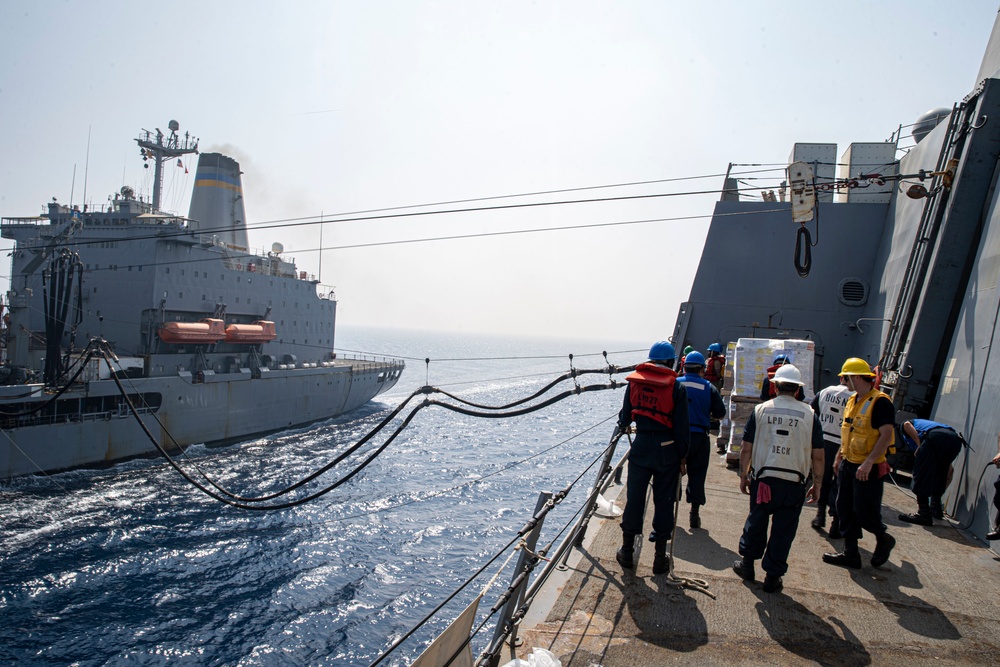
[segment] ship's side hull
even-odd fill
[[[1000,385],[996,380],[1000,362],[990,354],[1000,331],[1000,161],[1000,126],[987,120],[1000,116],[1000,79],[995,76],[983,80],[957,109],[900,159],[901,174],[938,171],[937,180],[926,179],[932,194],[914,199],[901,194],[901,185],[888,204],[822,203],[817,207],[821,232],[812,251],[812,269],[805,278],[797,278],[791,265],[794,254],[790,205],[753,202],[719,202],[689,301],[682,306],[675,330],[674,345],[733,341],[739,337],[806,338],[816,341],[816,389],[835,383],[842,362],[849,357],[862,357],[881,372],[881,383],[898,407],[897,420],[921,417],[949,424],[965,435],[970,445],[954,463],[954,476],[944,497],[946,512],[981,536],[991,528],[991,460],[998,448]],[[1000,57],[990,71],[1000,74]],[[863,288],[847,291],[849,284]],[[1000,32],[992,40],[1000,45]]]
[[[248,372],[209,376],[202,382],[189,375],[121,380],[129,394],[160,397],[160,405],[156,410],[139,408],[139,416],[148,429],[167,450],[199,443],[227,442],[339,415],[355,409],[396,384],[403,366],[398,362],[367,362],[357,361],[326,367],[269,371],[254,379]],[[8,426],[0,446],[0,479],[78,467],[98,466],[136,457],[154,455],[158,452],[128,409],[123,409],[101,413],[79,414],[68,413],[42,423]],[[84,389],[68,392],[59,398],[64,401],[121,395],[114,380],[98,380],[80,386]]]

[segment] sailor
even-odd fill
[[[726,359],[721,347],[719,343],[711,343],[707,349],[709,355],[706,361],[704,373],[704,378],[710,382],[721,392],[723,388],[725,363]]]
[[[690,448],[687,458],[687,467],[688,481],[686,489],[686,500],[690,505],[690,528],[696,529],[701,527],[699,508],[706,503],[705,482],[709,465],[711,444],[709,433],[712,419],[719,419],[727,413],[721,395],[715,386],[702,376],[705,365],[705,359],[701,352],[692,351],[687,354],[684,368],[685,374],[677,379],[685,388],[687,394],[690,429]]]
[[[814,529],[821,530],[826,526],[826,516],[828,511],[831,518],[831,523],[828,537],[839,540],[842,536],[836,514],[836,487],[832,464],[841,446],[841,428],[844,409],[848,399],[853,393],[846,385],[845,377],[840,377],[838,384],[829,386],[817,393],[810,405],[818,416],[822,427],[825,452],[825,459],[821,493],[817,503],[817,513],[811,524]]]
[[[618,432],[627,432],[632,422],[636,425],[636,435],[630,446],[626,492],[626,502],[621,521],[623,544],[616,554],[616,560],[625,570],[634,568],[634,539],[642,533],[647,491],[652,479],[654,510],[650,540],[655,542],[654,575],[670,571],[666,548],[674,527],[674,510],[680,475],[684,475],[689,446],[688,402],[684,385],[678,382],[674,371],[675,353],[673,345],[666,341],[660,341],[651,346],[648,361],[638,365],[627,378],[629,385],[618,421]]]
[[[693,349],[692,345],[688,345],[684,347],[683,352],[678,365],[678,373],[683,375],[684,371],[684,366],[686,357]]]
[[[773,364],[766,369],[766,374],[762,380],[759,397],[762,401],[766,401],[776,396],[776,391],[771,385],[771,378],[773,378],[777,370],[784,365],[792,362],[786,354],[782,353],[776,355],[773,360]],[[805,396],[804,391],[800,385],[799,391],[795,397],[798,400],[804,400]]]
[[[918,508],[917,513],[900,513],[898,517],[901,521],[927,526],[933,525],[933,518],[943,519],[942,495],[946,489],[952,473],[952,463],[960,452],[964,439],[949,425],[925,419],[912,419],[899,425],[900,439],[911,451],[915,451],[911,488],[916,497]]]
[[[997,512],[996,516],[992,524],[992,530],[986,534],[986,539],[990,541],[995,541],[1000,540],[1000,477],[994,482],[994,491],[993,504]],[[998,435],[998,452],[990,462],[1000,469],[1000,435]]]
[[[782,576],[788,571],[787,558],[796,533],[800,514],[805,500],[814,501],[821,494],[824,448],[820,423],[810,406],[794,398],[803,385],[799,371],[794,365],[786,364],[777,369],[771,381],[778,394],[775,398],[756,406],[745,427],[740,454],[740,491],[750,495],[750,509],[739,544],[739,552],[742,558],[734,563],[733,570],[747,582],[755,579],[754,561],[763,557],[762,566],[766,574],[763,584],[764,592],[776,592],[782,588]],[[807,492],[805,487],[811,467],[813,474],[813,485]],[[769,520],[772,528],[768,537]]]
[[[849,358],[843,364],[841,375],[846,378],[847,387],[855,392],[849,399],[845,408],[841,432],[842,444],[834,462],[834,471],[838,478],[837,513],[840,529],[845,540],[843,552],[823,554],[824,562],[844,567],[861,568],[861,559],[857,544],[865,530],[875,535],[876,543],[870,563],[877,568],[887,562],[895,543],[882,520],[881,511],[884,479],[890,470],[885,455],[894,440],[895,407],[889,397],[875,387],[875,376],[867,362],[859,358]]]

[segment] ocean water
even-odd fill
[[[199,492],[161,458],[131,461],[106,469],[21,478],[0,486],[0,665],[368,665],[435,608],[510,541],[530,517],[539,492],[563,489],[600,456],[610,438],[624,389],[577,394],[535,413],[508,419],[480,419],[433,406],[420,410],[392,443],[360,473],[315,500],[284,510],[250,511],[229,507]],[[417,387],[429,384],[476,403],[496,405],[526,397],[571,368],[603,368],[603,350],[619,366],[643,361],[647,343],[513,338],[346,328],[338,330],[337,349],[405,357],[408,367],[396,387],[349,415],[223,448],[192,447],[180,461],[232,491],[251,496],[281,489],[331,460],[367,433]],[[486,585],[509,552],[380,664],[408,665]],[[554,540],[582,503],[596,474],[592,469],[546,520],[539,544]],[[388,435],[389,431],[306,489],[313,491],[337,481]],[[476,628],[511,577],[509,565],[480,606]],[[491,621],[472,641],[474,656],[486,648],[494,629]],[[607,375],[580,376],[580,385],[607,383]],[[548,394],[572,388],[571,380]]]

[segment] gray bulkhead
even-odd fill
[[[954,463],[955,475],[945,497],[945,510],[981,537],[989,528],[995,471],[987,465],[997,451],[1000,434],[1000,355],[990,354],[1000,331],[1000,203],[996,189],[1000,148],[1000,21],[998,17],[976,86],[955,110],[900,159],[899,174],[941,170],[954,158],[954,181],[950,189],[935,189],[942,179],[924,181],[932,196],[914,200],[903,194],[915,177],[896,187],[889,204],[819,203],[817,239],[814,222],[807,225],[813,233],[812,266],[808,277],[800,278],[793,269],[794,229],[788,203],[718,201],[688,303],[682,304],[673,341],[702,349],[715,340],[724,343],[744,336],[815,339],[817,389],[834,382],[842,360],[857,355],[887,371],[883,379],[903,417],[918,416],[953,425],[971,444]],[[855,278],[868,287],[864,301],[845,299],[844,284]]]

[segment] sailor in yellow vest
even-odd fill
[[[841,447],[833,464],[838,486],[837,501],[837,516],[845,542],[843,552],[823,554],[824,562],[844,567],[861,568],[861,560],[858,545],[864,530],[875,535],[876,545],[871,557],[871,564],[877,568],[887,562],[895,543],[882,520],[881,511],[884,480],[890,470],[885,455],[894,441],[895,421],[895,409],[890,398],[874,386],[875,376],[867,362],[859,358],[850,358],[845,361],[840,375],[846,379],[847,386],[855,392],[845,405],[841,436]]]
[[[787,558],[796,533],[800,515],[805,500],[815,501],[820,497],[824,463],[824,446],[820,422],[809,405],[794,398],[803,386],[800,372],[794,365],[786,364],[777,369],[770,383],[778,392],[775,398],[756,406],[745,427],[740,454],[740,491],[750,495],[750,509],[739,544],[739,552],[743,558],[734,563],[733,569],[743,580],[754,581],[754,561],[760,558],[766,575],[763,584],[764,592],[776,592],[782,588],[782,577],[788,570]],[[811,466],[813,473],[813,486],[806,492],[806,483]],[[768,539],[768,522],[772,528]]]

